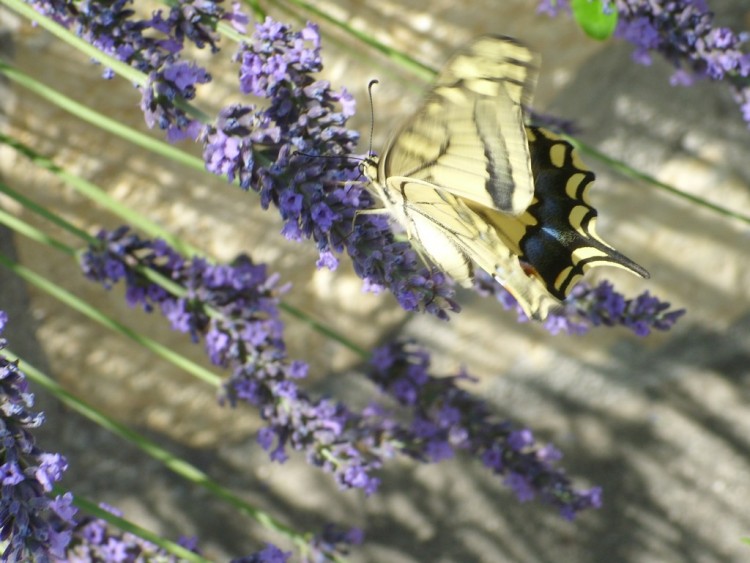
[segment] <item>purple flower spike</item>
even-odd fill
[[[268,543],[265,548],[249,556],[232,559],[230,563],[287,563],[290,559],[292,555],[292,552],[285,552],[276,546]]]
[[[354,112],[354,100],[346,90],[336,91],[315,76],[322,68],[319,33],[316,26],[309,24],[297,33],[284,24],[269,19],[257,26],[251,43],[243,45],[235,59],[239,65],[240,92],[267,100],[265,106],[235,105],[223,109],[215,123],[204,130],[202,137],[206,169],[231,181],[238,180],[240,188],[259,192],[263,208],[276,207],[285,223],[282,232],[287,239],[300,241],[312,237],[320,253],[318,267],[335,268],[338,263],[333,254],[346,250],[352,258],[356,273],[365,280],[365,288],[374,291],[389,287],[405,310],[424,310],[443,318],[459,308],[453,300],[453,286],[443,274],[420,267],[417,257],[408,242],[395,242],[387,217],[368,214],[356,214],[358,210],[371,208],[373,201],[362,182],[358,159],[352,157],[359,134],[346,128],[346,121]]]
[[[344,488],[362,488],[368,495],[377,489],[380,481],[372,474],[382,466],[383,457],[389,454],[389,421],[373,409],[366,415],[354,413],[341,404],[325,399],[311,399],[296,383],[307,375],[307,364],[287,358],[278,308],[278,276],[268,276],[264,266],[254,265],[247,257],[240,257],[230,266],[212,266],[201,260],[186,261],[161,241],[145,241],[123,229],[99,235],[100,244],[83,255],[82,267],[88,277],[109,287],[121,279],[125,281],[131,304],[149,311],[158,310],[168,318],[174,329],[190,334],[195,343],[204,338],[207,354],[213,363],[229,370],[231,375],[223,387],[223,399],[233,405],[240,400],[256,406],[268,426],[259,432],[258,440],[274,461],[283,462],[288,458],[288,449],[306,452],[309,463],[334,474],[336,481]],[[185,287],[188,295],[181,297],[172,296],[143,275],[146,267]]]
[[[616,34],[636,45],[639,54],[649,51],[659,52],[678,69],[686,68],[698,75],[719,81],[729,75],[748,77],[747,56],[739,48],[748,38],[734,34],[730,29],[713,27],[713,14],[709,12],[704,1],[698,0],[643,2],[635,0],[617,0],[615,4],[620,15]]]
[[[189,117],[183,109],[173,102],[178,96],[183,100],[191,100],[195,95],[195,85],[207,83],[211,78],[205,70],[180,59],[186,41],[202,49],[208,45],[213,53],[218,51],[216,27],[221,20],[228,20],[240,26],[248,20],[235,8],[227,15],[221,5],[222,1],[182,0],[171,7],[166,17],[161,11],[156,11],[150,19],[137,19],[130,0],[116,0],[112,2],[31,2],[42,12],[69,28],[74,28],[79,36],[107,54],[133,67],[149,76],[148,83],[143,89],[141,106],[149,127],[157,126],[166,131],[169,140],[195,139],[200,131],[200,124]],[[105,69],[104,76],[110,79],[113,75],[111,69]]]
[[[629,299],[614,290],[613,285],[606,280],[594,287],[585,282],[579,282],[559,309],[551,311],[543,326],[552,334],[563,332],[570,334],[585,334],[595,326],[624,326],[631,329],[639,336],[647,336],[653,330],[669,331],[686,311],[670,309],[670,303],[662,301],[646,292],[635,298]],[[484,295],[493,295],[507,309],[515,310],[521,322],[528,320],[520,307],[511,294],[489,276],[483,276],[481,271],[477,277],[477,290]]]
[[[191,100],[195,95],[195,85],[210,82],[211,77],[203,68],[183,62],[178,62],[151,73],[147,84],[143,89],[141,108],[144,113],[147,125],[151,127],[157,126],[166,131],[170,142],[174,142],[184,139],[196,139],[200,133],[201,125],[198,121],[192,119],[181,109],[175,105],[175,99]]]
[[[637,336],[647,336],[653,329],[665,331],[669,330],[686,311],[684,309],[670,310],[670,304],[662,301],[646,292],[633,299],[627,299],[615,291],[611,283],[604,280],[594,288],[584,283],[578,285],[566,302],[564,313],[551,323],[556,323],[567,314],[569,319],[570,332],[580,331],[586,322],[593,326],[605,325],[610,326],[620,325],[630,328]]]
[[[509,486],[521,502],[537,499],[557,507],[565,518],[571,519],[581,510],[600,507],[601,503],[599,494],[575,490],[563,472],[553,466],[562,456],[557,449],[549,445],[537,445],[529,429],[515,429],[510,422],[496,420],[489,411],[487,405],[456,385],[456,381],[469,378],[465,373],[449,377],[437,377],[429,374],[430,360],[427,354],[408,343],[397,343],[376,350],[372,358],[373,371],[371,378],[385,394],[389,394],[412,413],[413,419],[412,425],[408,430],[398,429],[398,437],[403,453],[423,461],[433,461],[449,457],[455,451],[464,451],[482,461],[493,473],[503,477],[503,483]]]
[[[159,310],[172,321],[173,327],[190,333],[196,342],[204,338],[211,361],[230,370],[231,376],[224,386],[224,399],[234,404],[241,399],[257,407],[267,426],[259,432],[258,440],[274,461],[285,462],[289,449],[305,452],[309,463],[331,473],[342,488],[361,488],[367,495],[376,491],[380,482],[374,473],[397,452],[430,463],[452,457],[456,451],[466,451],[483,460],[494,472],[504,476],[522,499],[532,495],[573,513],[591,505],[573,490],[563,474],[551,466],[560,456],[554,448],[536,446],[531,432],[493,419],[485,405],[458,387],[456,381],[470,379],[466,373],[439,379],[429,374],[430,357],[425,352],[403,344],[375,351],[371,380],[410,412],[411,424],[399,425],[381,406],[370,405],[359,414],[330,399],[313,399],[296,383],[307,374],[307,365],[287,358],[278,317],[276,279],[245,258],[236,260],[232,266],[211,266],[201,260],[185,261],[162,242],[146,242],[124,230],[98,236],[103,243],[83,256],[84,271],[108,287],[115,281],[106,277],[109,271],[127,282],[129,293],[137,297],[136,304]],[[179,298],[155,289],[142,270],[147,267],[186,287],[189,296]],[[648,302],[643,310],[653,311],[653,304]],[[121,268],[112,266],[112,262],[121,262]]]
[[[180,560],[163,549],[130,533],[124,532],[114,529],[104,520],[92,517],[86,517],[79,522],[74,531],[73,538],[66,551],[64,560],[72,563],[100,561],[163,561],[167,563],[175,563]],[[196,546],[197,542],[194,538],[180,538],[179,544],[195,553],[200,553]],[[105,504],[100,504],[100,508],[118,517],[122,517],[122,513],[118,510]]]
[[[35,397],[29,392],[25,375],[18,369],[18,365],[0,354],[0,471],[2,490],[0,497],[0,540],[8,542],[1,555],[3,561],[49,561],[52,557],[65,558],[65,548],[71,540],[76,510],[72,505],[73,496],[69,493],[53,498],[47,496],[55,482],[59,482],[67,468],[67,461],[60,454],[44,452],[37,447],[32,432],[44,422],[43,415],[30,411]],[[0,334],[7,323],[7,315],[0,310]],[[0,337],[0,351],[6,347],[6,340]]]
[[[613,4],[619,15],[615,35],[632,43],[636,48],[632,56],[636,62],[646,65],[651,64],[653,52],[661,53],[677,70],[670,80],[672,85],[688,86],[694,82],[696,77],[728,81],[733,94],[741,108],[743,119],[750,125],[750,112],[747,101],[750,97],[750,87],[747,80],[750,75],[750,54],[742,50],[750,37],[746,32],[737,34],[729,29],[714,26],[714,16],[704,0],[614,0]],[[569,2],[561,0],[540,0],[537,11],[554,17],[561,11],[570,12]]]

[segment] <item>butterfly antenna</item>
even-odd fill
[[[371,115],[371,119],[369,139],[369,144],[367,153],[368,157],[372,157],[372,143],[374,131],[374,105],[373,101],[372,88],[374,85],[379,83],[379,80],[374,79],[369,82],[368,87],[368,93],[370,105]]]

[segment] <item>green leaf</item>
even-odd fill
[[[586,34],[590,37],[597,40],[604,40],[610,37],[613,33],[617,24],[618,14],[612,2],[599,0],[571,0],[571,7],[574,17]]]

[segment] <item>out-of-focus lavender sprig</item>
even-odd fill
[[[2,561],[47,561],[53,557],[63,557],[65,549],[70,541],[76,510],[72,505],[73,496],[69,493],[51,499],[48,495],[54,483],[60,480],[67,467],[67,461],[59,454],[44,452],[37,447],[32,432],[44,422],[43,414],[30,411],[35,397],[28,390],[28,384],[25,376],[18,368],[17,362],[11,361],[4,355],[0,353],[0,481],[0,540],[9,542],[2,554]],[[5,312],[0,311],[0,335],[4,330],[8,320]],[[0,338],[0,351],[8,345],[4,338]]]
[[[229,563],[287,563],[292,556],[292,552],[285,552],[273,544],[268,543],[265,548],[255,553],[248,556],[232,559]]]
[[[346,90],[334,91],[328,83],[314,77],[322,68],[319,33],[315,25],[309,24],[299,31],[293,31],[286,25],[268,19],[262,24],[258,24],[251,43],[243,44],[235,58],[240,64],[240,88],[242,93],[267,100],[266,106],[236,105],[225,108],[215,123],[204,131],[204,158],[208,170],[232,180],[237,178],[241,187],[259,192],[262,206],[276,205],[284,221],[283,235],[292,240],[311,238],[316,242],[320,255],[318,266],[334,269],[338,262],[333,254],[346,250],[352,258],[356,272],[365,280],[367,288],[376,291],[388,286],[405,310],[425,310],[446,319],[446,311],[457,311],[459,306],[452,300],[453,286],[443,274],[420,267],[415,253],[408,243],[395,241],[387,218],[381,215],[357,214],[358,210],[371,208],[372,200],[362,183],[358,160],[352,157],[359,134],[346,128],[346,121],[354,112],[354,100]]]
[[[86,563],[100,561],[104,562],[115,561],[127,562],[134,561],[158,561],[168,563],[175,563],[181,560],[164,549],[133,534],[112,528],[106,521],[90,516],[80,519],[73,532],[72,540],[67,548],[63,560],[69,563]],[[196,540],[192,538],[179,538],[178,544],[195,553],[199,553]],[[121,518],[122,514],[118,509],[104,504],[100,504],[101,509]]]
[[[531,430],[514,428],[510,422],[497,420],[484,403],[459,387],[456,382],[472,379],[464,372],[448,377],[436,377],[429,373],[430,359],[427,353],[408,343],[395,343],[378,349],[373,353],[371,378],[382,390],[410,409],[413,416],[411,428],[402,436],[405,450],[418,460],[436,462],[453,456],[456,450],[465,451],[477,457],[494,473],[503,477],[503,482],[513,490],[522,503],[537,498],[556,507],[564,518],[572,520],[580,510],[601,507],[601,491],[598,487],[581,491],[575,490],[563,471],[553,466],[563,456],[551,445],[536,445]]]
[[[305,559],[310,563],[316,563],[324,560],[323,557],[327,554],[337,553],[345,556],[348,554],[350,546],[361,545],[364,539],[364,532],[358,528],[346,528],[331,524],[326,524],[321,532],[315,535],[310,543],[312,547],[312,551]]]
[[[742,52],[741,47],[749,37],[747,33],[737,35],[728,28],[713,26],[714,17],[704,0],[665,0],[650,2],[631,0],[616,0],[615,5],[620,16],[615,34],[634,44],[637,48],[633,58],[644,64],[651,64],[650,51],[659,52],[678,69],[688,69],[697,75],[719,80],[729,76],[747,77],[750,70],[750,55]]]
[[[569,0],[539,0],[537,8],[537,13],[542,13],[554,18],[561,13],[570,13],[571,8]]]
[[[727,80],[730,84],[735,98],[741,109],[744,120],[750,125],[750,54],[742,49],[750,37],[747,32],[737,34],[728,28],[714,26],[714,14],[709,11],[705,0],[653,0],[646,2],[639,0],[613,0],[613,4],[618,13],[618,23],[614,34],[636,45],[633,57],[635,61],[647,65],[651,63],[651,52],[659,52],[677,69],[670,80],[673,85],[691,85],[696,78],[708,78],[714,80]],[[554,16],[563,11],[570,11],[569,1],[541,0],[538,11]]]
[[[81,563],[119,561],[157,561],[165,563],[175,563],[181,560],[164,549],[133,534],[115,529],[104,520],[93,517],[84,517],[75,527],[72,532],[72,540],[65,551],[64,560],[69,563]],[[346,529],[328,524],[320,534],[316,534],[304,550],[304,554],[300,560],[315,563],[331,560],[331,554],[346,555],[348,546],[361,544],[362,532],[356,528]],[[231,559],[231,563],[286,563],[294,553],[284,551],[275,545],[268,543],[265,547],[252,554]],[[201,554],[197,538],[180,537],[176,543],[194,553]],[[101,508],[120,518],[122,514],[118,509],[101,503]]]
[[[634,298],[629,299],[615,290],[611,282],[603,281],[593,287],[586,282],[579,282],[560,308],[552,310],[543,325],[552,334],[563,332],[570,334],[585,334],[595,326],[623,326],[629,328],[638,336],[647,336],[654,330],[669,331],[680,317],[686,313],[685,309],[670,309],[671,305],[651,295],[647,291]],[[476,290],[485,296],[494,295],[506,310],[515,310],[521,323],[529,320],[513,296],[488,276],[477,275]]]
[[[326,561],[331,561],[330,555],[334,553],[346,555],[346,549],[339,549],[337,544],[354,545],[361,543],[362,535],[358,529],[345,530],[334,526],[326,526],[322,533],[316,536],[311,543],[311,548],[298,560],[304,563],[322,563]],[[230,563],[285,563],[290,560],[293,552],[285,552],[276,546],[269,543],[261,550],[248,556],[232,559]]]

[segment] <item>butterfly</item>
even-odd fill
[[[613,265],[647,278],[647,271],[603,241],[595,232],[596,213],[587,196],[595,175],[584,167],[568,142],[546,130],[525,125],[525,109],[530,104],[538,72],[540,58],[521,43],[507,36],[481,36],[453,55],[444,66],[420,108],[389,141],[380,158],[370,156],[363,167],[371,192],[404,230],[418,253],[461,284],[469,287],[474,281],[475,266],[490,274],[514,296],[528,317],[543,320],[572,290],[588,268]]]

